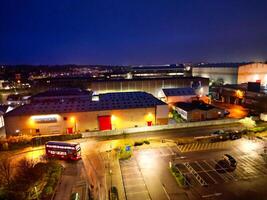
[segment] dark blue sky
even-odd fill
[[[63,64],[67,63],[86,64],[154,64],[207,61],[216,62],[263,60],[267,59],[267,0],[261,0],[163,0],[59,0],[0,0],[0,63],[13,64]]]

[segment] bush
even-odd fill
[[[132,156],[132,149],[129,150],[131,151],[126,151],[126,146],[129,146],[127,145],[126,145],[122,147],[120,147],[119,154],[119,159],[123,160],[128,159]]]
[[[50,177],[48,180],[47,185],[51,186],[52,187],[55,185],[56,181],[57,180],[53,177]]]
[[[183,122],[183,120],[180,114],[177,114],[179,113],[175,110],[173,110],[172,113],[173,118],[176,122],[181,123],[179,122]]]
[[[47,180],[45,187],[42,192],[42,196],[46,198],[50,197],[52,194],[56,186],[58,181],[59,181],[62,171],[63,167],[58,163],[53,161],[49,161],[51,162],[46,163],[48,169],[46,174]]]
[[[50,186],[46,186],[43,191],[44,196],[47,197],[51,195],[52,195],[53,191],[53,188]]]
[[[61,141],[76,139],[78,139],[82,138],[82,134],[65,134],[63,135],[46,136],[36,137],[32,137],[28,135],[16,136],[11,136],[7,139],[1,139],[0,142],[0,150],[9,150],[7,149],[13,150],[21,148],[23,148],[34,145],[35,146],[43,145],[44,144],[48,141],[54,140]]]
[[[188,186],[187,185],[186,181],[186,177],[178,171],[176,167],[174,166],[173,165],[170,169],[171,172],[175,178],[175,179],[179,186],[184,187]]]
[[[148,145],[151,143],[147,140],[144,140],[144,143]]]
[[[8,147],[8,143],[6,142],[5,141],[2,145],[2,150],[6,151],[6,150],[10,149]]]
[[[0,189],[0,200],[4,200],[8,199],[8,196],[7,191],[3,190],[5,189]]]
[[[21,135],[23,136],[10,136],[10,137],[6,139],[2,139],[0,142],[1,145],[0,150],[6,150],[10,149],[12,150],[20,148],[26,147],[31,145],[31,137],[26,135]]]
[[[135,143],[134,141],[134,146],[140,146],[144,144],[144,141],[136,141]]]
[[[62,171],[56,171],[58,172],[53,172],[51,175],[51,177],[57,180],[60,178],[61,172]]]
[[[48,141],[54,140],[61,141],[76,139],[78,139],[82,138],[82,134],[64,134],[62,135],[58,135],[48,136],[36,137],[32,138],[32,143],[38,145],[44,144]]]
[[[255,133],[266,131],[267,129],[267,127],[255,127],[248,130]]]
[[[112,186],[109,192],[109,199],[112,200],[118,200],[119,199],[118,195],[118,191],[116,187],[113,186],[113,188]]]

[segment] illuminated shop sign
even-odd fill
[[[57,122],[57,120],[58,116],[56,115],[41,115],[39,116],[32,116],[31,119],[36,123],[52,123]]]

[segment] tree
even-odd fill
[[[8,158],[3,158],[5,159],[0,160],[0,170],[1,184],[3,184],[8,187],[10,186],[12,179],[13,178],[12,175],[13,170],[12,169],[11,160]]]
[[[250,117],[246,117],[244,118],[239,120],[239,121],[246,129],[253,128],[256,126],[256,122]]]

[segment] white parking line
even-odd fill
[[[148,195],[148,191],[147,190],[143,190],[141,191],[131,192],[127,192],[127,195],[133,195],[141,193],[147,193]]]
[[[209,176],[215,184],[219,184],[218,183],[212,176],[209,175],[211,174],[207,173],[207,171],[196,161],[194,162]]]
[[[219,173],[213,168],[215,167],[212,167],[205,159],[204,162],[212,169],[214,170],[212,171],[215,171],[217,175],[218,175],[226,182],[230,181],[227,179],[229,178],[226,178]]]
[[[129,188],[133,187],[144,186],[145,188],[145,184],[144,183],[142,184],[137,184],[129,185],[125,186],[125,188]]]
[[[225,170],[224,168],[219,165],[217,165],[221,168],[219,169],[224,171],[224,175],[230,180],[234,180],[237,181],[238,179],[230,173]],[[215,167],[218,163],[214,160],[211,160],[211,163],[212,161],[215,165]],[[231,177],[231,179],[228,178]]]

